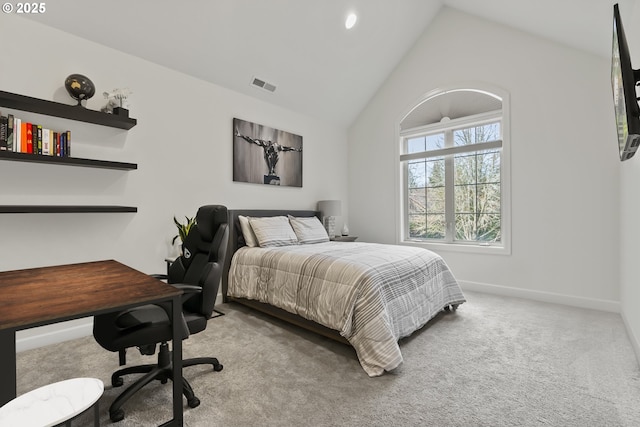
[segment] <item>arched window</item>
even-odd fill
[[[464,87],[434,91],[420,100],[400,122],[400,157],[402,202],[401,207],[401,243],[442,245],[440,249],[505,253],[510,252],[509,219],[508,97],[503,91]]]

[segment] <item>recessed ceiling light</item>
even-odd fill
[[[345,24],[346,29],[351,29],[356,24],[357,20],[357,15],[353,13],[352,13],[348,15],[346,19]]]

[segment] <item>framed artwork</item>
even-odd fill
[[[239,182],[246,182],[260,184],[302,187],[302,136],[236,118],[233,118],[233,180]]]

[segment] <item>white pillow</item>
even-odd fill
[[[294,217],[290,215],[288,217],[292,227],[298,239],[301,244],[308,244],[328,242],[331,241],[325,229],[317,217]]]
[[[273,217],[250,218],[249,222],[254,232],[260,247],[285,246],[298,244],[298,240],[296,235],[289,222],[288,218],[284,216],[277,216]]]
[[[250,247],[254,247],[258,246],[257,239],[249,222],[250,217],[239,215],[238,218],[240,223],[241,229],[245,242],[246,246]]]

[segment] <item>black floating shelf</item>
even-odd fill
[[[133,170],[137,169],[137,164],[133,163],[129,163],[110,161],[68,157],[62,157],[13,152],[9,151],[0,151],[0,160],[5,160],[25,162],[40,163],[59,164],[73,166],[114,169],[123,170]]]
[[[121,206],[103,206],[71,205],[0,205],[0,214],[13,213],[133,213],[137,212],[137,207]]]
[[[0,105],[9,108],[68,119],[105,126],[122,129],[129,130],[137,124],[137,120],[135,119],[88,109],[82,106],[65,104],[2,91],[0,91]]]

